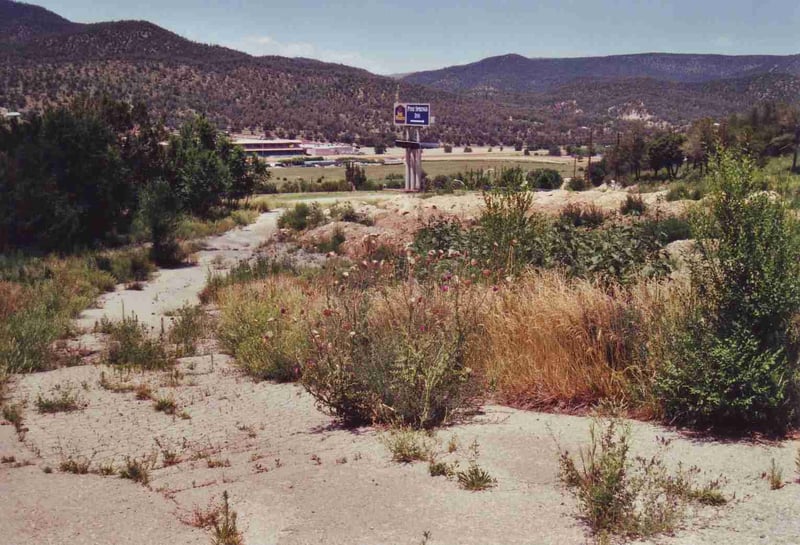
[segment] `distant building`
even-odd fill
[[[0,114],[4,118],[21,118],[22,114],[18,112],[12,111],[10,111],[4,108],[0,108]]]
[[[359,149],[352,145],[348,144],[330,144],[310,143],[308,144],[304,144],[307,154],[311,156],[320,156],[322,157],[336,155],[352,155],[358,153]]]
[[[282,157],[301,156],[306,154],[306,150],[302,147],[302,140],[274,139],[240,138],[234,137],[232,140],[233,144],[242,147],[248,155],[260,157]]]

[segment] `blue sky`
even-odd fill
[[[423,70],[476,61],[484,57],[514,52],[531,57],[587,56],[656,51],[735,54],[800,54],[800,1],[796,0],[649,0],[546,0],[501,0],[474,2],[451,0],[427,0],[379,1],[237,0],[209,2],[182,0],[27,0],[43,6],[71,20],[85,22],[126,19],[146,19],[193,40],[224,45],[250,53],[308,57],[357,66],[382,74]]]

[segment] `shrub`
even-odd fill
[[[215,302],[219,294],[225,287],[268,278],[282,272],[299,273],[289,260],[279,260],[259,255],[255,260],[242,260],[224,275],[213,274],[209,276],[206,285],[199,295],[201,303]]]
[[[278,228],[287,228],[299,231],[315,227],[324,223],[324,216],[322,211],[318,205],[314,202],[311,206],[302,202],[296,204],[293,208],[286,210],[278,219]]]
[[[595,422],[590,429],[590,444],[579,450],[578,462],[566,451],[561,451],[559,459],[561,481],[576,495],[581,514],[595,534],[603,540],[611,534],[633,537],[642,537],[672,531],[682,518],[686,503],[725,499],[718,492],[718,483],[713,482],[702,488],[695,488],[690,473],[680,469],[674,474],[669,473],[659,454],[649,458],[630,458],[630,429],[612,420],[606,424]]]
[[[757,427],[774,431],[784,431],[795,415],[793,393],[797,385],[797,358],[790,334],[792,320],[800,305],[800,242],[796,221],[782,201],[774,195],[764,192],[764,183],[757,173],[753,160],[739,152],[720,150],[710,172],[711,193],[707,210],[696,217],[693,227],[697,242],[698,258],[691,263],[692,299],[685,303],[691,310],[680,330],[670,337],[672,349],[659,381],[666,416],[672,420],[697,426],[718,426],[736,429]]]
[[[106,358],[106,364],[134,367],[149,370],[160,370],[171,366],[174,360],[167,352],[163,337],[154,338],[150,335],[145,325],[139,323],[137,318],[133,315],[123,318],[122,322],[113,322],[105,321],[100,324],[101,331],[110,335]]]
[[[59,384],[55,386],[52,396],[46,397],[39,393],[36,400],[36,407],[39,412],[48,414],[60,412],[69,412],[81,409],[82,405],[78,395],[73,386],[68,384],[64,385]]]
[[[475,463],[470,463],[468,469],[456,472],[456,476],[459,484],[463,489],[471,491],[481,491],[496,486],[496,480],[485,470]]]
[[[669,216],[665,218],[648,220],[643,224],[643,230],[646,235],[655,239],[660,240],[663,244],[667,244],[679,240],[691,239],[691,225],[689,221],[684,218]]]
[[[277,276],[265,281],[230,287],[219,293],[220,318],[218,335],[222,345],[236,358],[236,363],[249,375],[258,380],[273,380],[284,381],[297,380],[299,373],[299,366],[308,356],[311,345],[304,323],[313,321],[317,315],[316,308],[318,304],[314,296],[304,294],[303,286],[286,277]]]
[[[159,397],[154,400],[153,406],[155,411],[162,412],[166,414],[171,415],[175,414],[177,407],[176,401],[170,397]]]
[[[149,252],[145,249],[138,248],[125,251],[113,251],[100,254],[95,257],[95,262],[98,269],[110,273],[114,278],[117,283],[125,283],[135,281],[146,281],[149,277],[151,273],[155,271],[155,267],[150,258]]]
[[[700,200],[703,196],[703,191],[699,188],[692,188],[682,182],[671,187],[667,193],[665,199],[670,202],[681,200]]]
[[[582,227],[593,228],[598,227],[603,224],[607,217],[606,213],[600,208],[594,205],[583,206],[577,203],[570,203],[561,210],[560,215],[561,220],[575,227]]]
[[[527,172],[526,179],[530,187],[545,190],[549,190],[560,189],[563,184],[563,179],[559,172],[553,169],[538,169]]]
[[[151,255],[153,261],[162,266],[173,266],[181,263],[186,258],[176,238],[179,209],[179,203],[173,190],[167,181],[159,179],[152,182],[142,191],[140,198],[140,212],[142,220],[148,231],[152,242]]]
[[[229,508],[229,499],[227,491],[223,491],[223,505],[217,516],[213,519],[212,540],[212,545],[243,545],[243,539],[240,532],[237,527],[237,513]]]
[[[396,428],[383,436],[382,441],[388,450],[391,452],[393,461],[403,463],[410,463],[416,461],[432,460],[434,453],[436,444],[435,439],[423,431],[416,430],[409,428]]]
[[[181,356],[192,356],[197,352],[197,342],[207,334],[208,326],[208,319],[205,312],[201,306],[191,306],[187,304],[176,311],[173,323],[168,335],[169,341],[178,346],[178,350]]]
[[[347,240],[343,230],[340,226],[336,226],[328,238],[316,243],[314,246],[317,252],[324,253],[340,253],[342,244]]]
[[[132,480],[132,481],[146,486],[149,482],[150,476],[149,471],[149,467],[151,464],[148,460],[144,459],[141,460],[127,457],[124,466],[119,471],[120,478]]]
[[[74,457],[69,457],[69,458],[62,460],[59,465],[59,470],[62,472],[81,475],[88,474],[91,463],[91,460],[84,457],[72,458]]]
[[[624,215],[640,216],[644,214],[647,208],[647,207],[641,195],[636,195],[636,196],[628,194],[625,201],[620,206],[620,212]]]
[[[357,212],[354,208],[352,204],[348,202],[343,204],[337,203],[330,207],[329,212],[332,219],[345,222],[358,223],[369,226],[373,225],[373,221],[365,214]]]
[[[374,422],[396,423],[417,428],[428,428],[452,419],[458,413],[472,406],[475,395],[476,378],[466,364],[470,338],[477,332],[476,314],[481,302],[451,274],[440,282],[425,285],[406,283],[381,289],[365,289],[361,286],[339,290],[331,299],[318,329],[312,333],[313,355],[302,374],[303,386],[317,401],[321,408],[351,426]]]
[[[574,176],[568,180],[566,185],[567,189],[574,191],[583,191],[588,189],[588,185],[584,177],[580,176]]]

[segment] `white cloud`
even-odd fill
[[[289,57],[302,57],[316,59],[326,62],[337,63],[363,68],[375,73],[382,74],[388,73],[388,69],[379,62],[363,57],[359,52],[342,51],[319,48],[313,44],[305,42],[281,42],[269,36],[248,36],[235,43],[229,44],[232,48],[244,51],[250,54],[259,56],[268,55],[275,55]]]

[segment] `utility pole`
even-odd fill
[[[588,153],[588,163],[586,173],[586,179],[591,182],[591,167],[592,163],[593,143],[593,130],[594,129],[590,128],[589,142]]]

